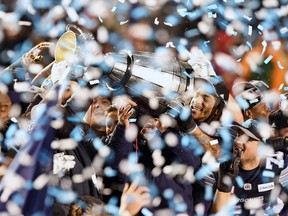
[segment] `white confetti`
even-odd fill
[[[64,150],[70,150],[76,148],[78,144],[77,143],[74,139],[70,138],[65,138],[67,139],[55,140],[51,143],[51,148],[55,149]]]
[[[99,21],[102,23],[103,23],[103,18],[102,20],[101,16],[98,16]]]
[[[178,139],[176,135],[172,133],[169,133],[165,135],[165,138],[164,138],[167,145],[173,147],[177,145],[178,143]]]
[[[33,24],[29,21],[20,21],[17,23],[21,26],[30,26]]]
[[[281,35],[282,34],[286,34],[288,32],[288,28],[286,27],[282,27],[280,30]]]
[[[154,24],[157,25],[159,24],[159,21],[157,16],[154,21]]]
[[[20,158],[19,156],[19,163],[24,166],[33,166],[35,163],[35,159],[28,154],[23,152],[22,153]]]
[[[64,6],[64,7],[66,11],[68,16],[72,22],[77,22],[77,21],[79,18],[79,16],[74,8],[70,7],[68,7]]]
[[[31,85],[27,82],[15,82],[14,85],[14,90],[17,92],[30,92],[31,90]]]
[[[251,37],[252,33],[252,26],[249,25],[248,30],[248,35],[250,35]]]
[[[243,15],[243,18],[247,19],[245,20],[251,21],[252,18],[246,15]]]
[[[39,176],[34,180],[33,185],[34,189],[39,190],[43,188],[49,181],[49,176],[47,174],[43,174]]]
[[[162,156],[161,151],[162,150],[158,149],[156,150],[152,153],[153,163],[155,166],[160,167],[165,163],[165,158]]]
[[[129,22],[129,19],[125,21],[121,21],[120,24],[121,25],[123,25]]]
[[[134,124],[130,124],[128,128],[125,131],[125,138],[128,142],[132,142],[136,139],[138,132],[138,127]]]
[[[264,40],[262,43],[263,48],[262,51],[261,55],[262,57],[267,47],[267,42]]]
[[[174,25],[170,24],[172,23],[164,22],[164,26],[165,25],[172,27]]]
[[[175,48],[175,44],[174,46],[173,42],[167,42],[166,47],[171,47]]]
[[[12,201],[8,201],[6,205],[7,209],[9,215],[22,215],[21,213],[21,209],[19,205],[16,203]]]

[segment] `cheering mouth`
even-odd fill
[[[192,107],[191,105],[192,111],[202,111],[202,107],[196,105],[192,105]]]

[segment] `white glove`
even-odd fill
[[[51,78],[54,85],[58,80],[60,83],[65,80],[70,71],[71,66],[70,65],[66,60],[59,62],[55,62],[52,67],[51,72]]]
[[[216,75],[216,73],[213,68],[211,63],[201,50],[199,48],[193,47],[191,50],[191,55],[189,60],[188,61],[188,62],[192,67],[195,73],[195,76],[206,77],[213,75]]]
[[[62,153],[58,153],[54,154],[53,159],[53,174],[65,173],[65,172],[70,170],[70,169],[74,168],[75,164],[75,160],[74,162],[75,157],[72,155],[65,155],[64,152],[60,152]]]

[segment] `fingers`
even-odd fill
[[[126,193],[129,188],[129,184],[127,183],[125,183],[125,185],[123,189],[123,193]]]
[[[130,186],[127,191],[129,193],[130,191],[130,193],[135,191],[137,188],[139,182],[139,178],[136,178],[130,185]]]
[[[137,103],[129,99],[128,98],[128,102],[131,106],[132,107],[138,106],[137,105]]]

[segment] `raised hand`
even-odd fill
[[[134,108],[137,104],[134,102],[130,100],[129,99],[128,104],[125,105],[127,106],[122,106],[118,108],[118,122],[122,125],[129,126],[129,118],[133,115],[134,111],[133,106]]]
[[[240,160],[242,152],[242,150],[241,148],[237,148],[236,156],[230,161],[227,161],[221,164],[220,165],[218,172],[218,179],[217,188],[219,191],[229,193],[232,189],[232,188],[235,183],[236,176],[239,174],[239,170]]]
[[[193,131],[197,126],[197,125],[193,119],[191,109],[189,106],[185,105],[180,101],[179,100],[175,100],[168,104],[169,109],[170,110],[166,113],[175,119],[176,120],[179,127],[179,130],[184,132],[189,133]]]
[[[126,183],[122,193],[120,206],[119,215],[122,216],[128,215],[132,216],[137,214],[143,207],[148,205],[151,201],[150,193],[149,192],[149,188],[144,186],[138,186],[138,181],[134,181],[129,185]]]

